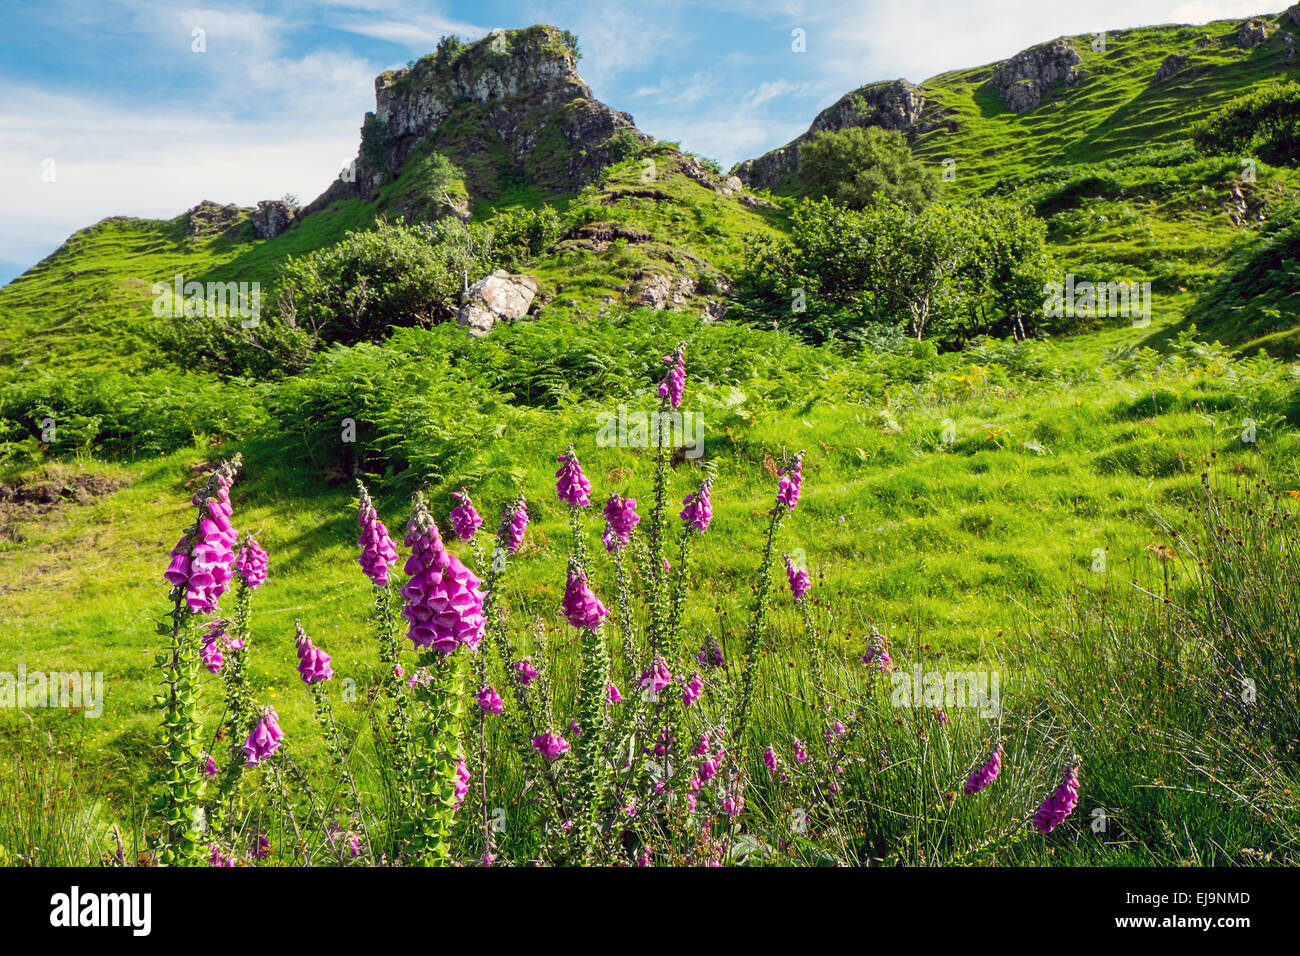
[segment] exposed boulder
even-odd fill
[[[233,204],[222,205],[205,199],[186,213],[186,228],[187,236],[194,238],[210,236],[224,232],[236,223],[244,213],[250,212]]]
[[[1284,13],[1283,16],[1291,21],[1295,26],[1300,26],[1300,2],[1288,8]]]
[[[638,285],[637,301],[641,304],[657,310],[667,309],[683,305],[696,291],[696,281],[686,276],[671,277],[661,273],[653,273],[644,277]]]
[[[1155,75],[1153,82],[1160,83],[1182,70],[1188,64],[1189,59],[1185,54],[1175,53],[1168,56],[1163,60]]]
[[[796,173],[800,165],[800,147],[822,132],[854,127],[876,126],[905,133],[922,132],[929,128],[923,119],[927,99],[921,89],[904,79],[868,84],[847,94],[834,104],[817,115],[807,132],[788,144],[754,159],[743,161],[733,171],[734,177],[750,188],[770,188]]]
[[[1211,46],[1215,45],[1216,41],[1208,34],[1204,34],[1195,41],[1195,46],[1198,50],[1207,48]]]
[[[280,200],[258,201],[257,208],[250,217],[256,234],[261,240],[274,238],[287,230],[297,214],[297,209],[287,202]]]
[[[1023,51],[997,66],[989,82],[1007,108],[1019,114],[1029,111],[1038,105],[1047,90],[1061,82],[1070,87],[1084,77],[1078,67],[1082,57],[1069,39],[1059,38]]]
[[[498,321],[515,321],[527,315],[539,288],[537,281],[529,276],[509,274],[504,270],[497,270],[470,286],[462,295],[462,304],[457,314],[458,323],[467,329],[471,336],[480,337],[487,334]]]
[[[1266,23],[1258,19],[1249,19],[1241,23],[1237,28],[1236,37],[1237,44],[1240,48],[1250,50],[1267,40],[1268,34]]]

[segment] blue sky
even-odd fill
[[[729,164],[784,143],[807,127],[816,112],[863,82],[900,77],[918,81],[946,70],[988,63],[1055,36],[1156,23],[1204,21],[1281,10],[1283,0],[1096,0],[1065,5],[1029,0],[710,0],[703,2],[544,0],[540,2],[340,0],[258,3],[245,0],[168,3],[154,0],[5,0],[0,31],[0,284],[58,247],[70,232],[110,215],[172,217],[203,199],[247,205],[291,192],[306,201],[318,195],[356,151],[362,117],[373,105],[373,76],[430,51],[444,33],[476,38],[494,29],[550,22],[578,33],[584,55],[579,68],[599,99],[633,115],[641,129]],[[806,53],[791,51],[791,30],[806,34]],[[206,52],[192,51],[194,29],[206,31]]]

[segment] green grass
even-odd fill
[[[254,694],[279,710],[296,753],[317,773],[326,759],[293,664],[295,618],[362,689],[356,702],[334,699],[343,726],[360,733],[379,674],[367,584],[356,566],[352,468],[365,470],[383,518],[396,533],[421,484],[444,524],[452,491],[468,486],[490,526],[513,493],[525,492],[534,521],[505,601],[518,640],[543,619],[562,679],[576,673],[576,642],[557,616],[566,563],[567,520],[554,498],[554,456],[574,441],[600,504],[610,490],[648,500],[654,460],[647,449],[598,447],[598,414],[651,406],[662,354],[688,340],[688,408],[704,416],[705,457],[673,467],[670,505],[712,473],[716,519],[692,557],[697,594],[685,620],[692,641],[710,627],[735,662],[780,454],[806,448],[805,493],[780,545],[805,552],[832,654],[832,686],[863,714],[860,739],[887,740],[901,758],[875,775],[856,763],[849,772],[856,834],[825,826],[825,843],[790,838],[780,823],[813,784],[753,790],[752,838],[786,846],[781,861],[1084,863],[1244,862],[1243,847],[1294,853],[1294,803],[1278,802],[1279,830],[1197,780],[1182,794],[1152,777],[1178,768],[1141,755],[1188,756],[1168,736],[1199,724],[1187,702],[1159,709],[1148,695],[1169,659],[1197,680],[1212,679],[1176,653],[1162,662],[1149,641],[1208,639],[1121,598],[1135,579],[1186,597],[1199,570],[1159,560],[1178,540],[1166,521],[1200,499],[1204,461],[1245,477],[1269,475],[1282,492],[1300,497],[1300,386],[1294,366],[1253,355],[1258,346],[1283,359],[1296,354],[1296,330],[1216,313],[1193,335],[1189,316],[1268,227],[1233,223],[1223,207],[1240,164],[1191,156],[1178,146],[1192,120],[1278,72],[1278,40],[1248,55],[1223,43],[1195,55],[1191,69],[1154,89],[1149,80],[1162,58],[1230,24],[1111,32],[1104,55],[1077,37],[1088,79],[1017,118],[983,88],[987,67],[937,76],[925,89],[957,125],[919,138],[922,158],[958,160],[953,196],[1015,195],[1038,209],[1063,272],[1152,281],[1156,312],[1150,328],[1098,322],[1056,342],[982,343],[942,356],[801,345],[783,333],[699,322],[698,311],[742,267],[749,233],[782,233],[786,199],[757,209],[686,177],[679,152],[662,143],[612,168],[583,192],[559,195],[504,171],[503,158],[477,148],[449,192],[469,199],[479,220],[499,209],[553,202],[577,227],[525,270],[540,280],[544,314],[471,343],[455,327],[399,331],[389,342],[327,352],[299,377],[263,384],[181,375],[151,336],[151,284],[173,277],[262,282],[268,299],[283,259],[323,247],[381,217],[425,215],[435,196],[417,155],[371,201],[347,200],[304,218],[280,238],[258,242],[245,220],[220,237],[187,238],[185,221],[109,220],[75,234],[59,252],[0,291],[0,412],[16,408],[5,491],[38,472],[108,476],[125,486],[90,503],[24,511],[0,494],[0,669],[104,671],[108,694],[102,720],[50,711],[0,711],[0,754],[6,781],[48,777],[41,819],[24,813],[18,790],[0,790],[0,862],[93,862],[106,850],[107,821],[118,820],[133,857],[156,730],[153,622],[168,609],[161,570],[189,515],[195,465],[242,451],[246,475],[233,491],[236,527],[255,533],[271,555],[270,579],[257,595],[251,655]],[[990,744],[990,727],[964,713],[940,736],[923,710],[897,722],[861,683],[858,660],[873,625],[888,635],[896,661],[1007,667],[1021,723],[1003,728],[1016,761],[990,805],[949,804],[945,794]],[[771,741],[818,734],[806,698],[803,629],[781,582],[771,620],[755,734]],[[1082,826],[1054,844],[1026,840],[1015,816],[1050,787],[1057,759],[1071,745],[1085,755],[1090,793],[1117,812],[1122,835],[1090,843]],[[694,277],[703,287],[678,313],[626,312],[622,305],[651,272]],[[1285,214],[1300,185],[1294,170],[1262,165],[1246,192],[1269,217]],[[49,449],[28,433],[56,410],[63,440]],[[1141,667],[1118,669],[1109,637],[1118,630]],[[383,769],[369,757],[357,771],[369,792],[383,790]],[[509,769],[497,785],[522,800],[523,776]],[[592,584],[610,595],[612,568],[597,561]],[[561,679],[558,708],[568,714],[576,681]],[[446,130],[449,144],[474,132],[465,116]],[[343,417],[357,420],[358,444],[338,440]],[[205,689],[208,726],[217,720],[215,679]],[[1183,820],[1190,833],[1161,831],[1158,819]],[[1218,337],[1238,351],[1197,344]]]

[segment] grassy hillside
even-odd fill
[[[256,534],[270,555],[270,578],[257,596],[250,681],[257,700],[276,707],[305,767],[329,765],[295,669],[294,619],[363,691],[336,709],[360,749],[384,678],[371,625],[372,591],[356,566],[355,476],[366,476],[382,517],[398,539],[417,487],[446,528],[454,490],[469,489],[490,527],[515,493],[526,494],[532,522],[503,606],[520,651],[555,657],[556,726],[565,727],[577,706],[579,639],[558,614],[569,559],[569,516],[555,498],[555,457],[573,443],[600,505],[611,491],[650,503],[653,452],[601,441],[601,417],[655,406],[664,353],[686,344],[689,410],[704,426],[702,457],[674,456],[666,481],[669,513],[709,475],[717,517],[688,565],[698,596],[683,613],[692,653],[708,628],[731,663],[715,689],[720,700],[734,694],[767,512],[784,456],[805,449],[805,492],[777,547],[795,552],[810,570],[838,708],[888,715],[859,662],[878,628],[899,664],[1000,669],[1008,682],[1007,727],[924,709],[870,729],[890,744],[846,763],[858,787],[832,849],[781,830],[795,798],[753,761],[750,826],[790,861],[1240,863],[1264,845],[1292,862],[1300,818],[1285,762],[1265,794],[1242,797],[1221,762],[1192,765],[1175,732],[1201,737],[1199,696],[1168,710],[1163,668],[1199,675],[1203,634],[1168,611],[1197,606],[1207,579],[1178,534],[1201,519],[1207,471],[1248,486],[1269,477],[1285,512],[1300,495],[1300,397],[1289,278],[1294,271],[1296,170],[1260,164],[1248,182],[1238,160],[1201,158],[1183,142],[1188,124],[1236,94],[1284,72],[1279,39],[1240,52],[1228,23],[1110,32],[1104,53],[1075,37],[1086,79],[1018,117],[986,87],[990,67],[943,74],[923,86],[941,126],[915,140],[926,162],[956,161],[948,198],[1019,198],[1043,216],[1056,264],[1081,278],[1151,280],[1156,299],[1152,323],[1084,322],[1054,341],[987,341],[941,354],[928,340],[812,346],[780,330],[701,318],[723,303],[756,235],[784,236],[796,183],[767,196],[739,191],[669,143],[642,143],[580,190],[554,189],[555,169],[522,173],[468,108],[409,156],[371,196],[326,203],[271,240],[258,240],[245,210],[219,231],[195,232],[191,213],[166,221],[110,219],[83,230],[0,293],[0,665],[107,674],[105,718],[72,721],[64,711],[0,712],[0,759],[19,767],[77,768],[92,829],[115,819],[138,825],[155,744],[156,622],[168,607],[162,572],[208,466],[239,451],[245,472],[232,491],[236,527]],[[270,303],[282,265],[382,220],[447,218],[447,201],[479,223],[509,209],[555,206],[563,231],[522,269],[540,283],[536,314],[472,340],[456,324],[394,329],[384,341],[322,346],[304,369],[258,381],[196,370],[159,344],[151,285],[186,279],[260,282]],[[779,569],[767,631],[756,652],[765,676],[752,741],[819,740],[822,719],[802,697],[809,636]],[[1024,831],[1021,802],[1045,790],[1072,749],[1091,762],[1090,794],[1121,815],[1123,831],[1092,840],[1085,821],[1051,846],[989,830]],[[1014,796],[988,809],[951,808],[950,788],[1004,738]],[[22,792],[0,788],[0,862],[29,853],[5,815]],[[648,278],[691,280],[672,309],[641,308]],[[589,518],[592,587],[607,598],[619,585]],[[531,781],[512,763],[493,784],[523,803]],[[1138,599],[1119,629],[1090,602]],[[1174,51],[1191,56],[1182,71],[1153,87],[1153,72]],[[368,795],[385,792],[382,759],[357,770]],[[204,678],[208,730],[221,719],[218,680]],[[620,663],[614,670],[626,689],[639,678]],[[1161,821],[1178,819],[1193,829],[1173,836]],[[532,859],[522,836],[510,859]]]

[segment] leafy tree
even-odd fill
[[[1236,99],[1193,127],[1192,140],[1197,149],[1203,153],[1240,155],[1253,153],[1268,162],[1278,164],[1294,163],[1300,155],[1300,83],[1288,82],[1263,87]]]
[[[277,313],[286,326],[309,329],[317,339],[348,343],[381,338],[392,326],[429,325],[454,315],[460,291],[489,271],[479,239],[457,220],[445,220],[431,226],[381,223],[373,230],[348,233],[341,242],[287,262],[277,284]]]
[[[824,131],[800,149],[800,175],[810,196],[831,198],[855,209],[862,209],[879,200],[893,201],[916,211],[938,197],[941,188],[939,179],[933,171],[914,158],[906,141],[900,133],[877,127],[848,127],[837,131]]]
[[[859,212],[830,201],[804,201],[794,208],[790,240],[755,237],[737,285],[736,316],[762,324],[788,325],[817,342],[831,338],[876,338],[883,334],[906,334],[917,340],[926,336],[955,344],[981,334],[1008,335],[1020,338],[1048,331],[1042,311],[1042,286],[1050,270],[1043,223],[1020,207],[1000,204],[932,204],[917,212],[894,202],[882,202]]]
[[[547,204],[535,209],[526,208],[502,210],[481,226],[476,223],[470,230],[479,232],[486,255],[493,264],[508,268],[519,268],[544,253],[558,239],[562,229],[562,220],[554,207]]]

